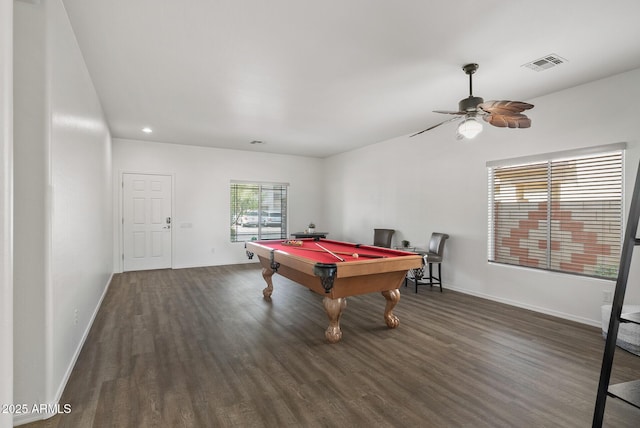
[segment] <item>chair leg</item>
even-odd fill
[[[429,284],[431,289],[433,286],[433,276],[432,267],[432,263],[429,263]]]
[[[433,275],[433,264],[429,262],[428,267],[428,275],[430,290],[432,290],[433,285],[438,285],[441,292],[443,292],[442,286],[442,282],[441,263],[438,263],[438,275],[437,277]],[[424,275],[418,275],[417,272],[414,276],[415,288],[415,292],[418,293],[418,285],[426,285],[426,282],[419,282],[419,279],[423,279],[422,276]],[[407,283],[407,278],[405,276],[405,287]]]

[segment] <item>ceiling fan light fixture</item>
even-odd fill
[[[469,116],[463,120],[458,127],[457,132],[465,138],[472,139],[476,137],[483,129],[482,124],[478,121],[476,117],[472,116]]]

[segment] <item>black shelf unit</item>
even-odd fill
[[[620,323],[631,323],[640,324],[640,313],[634,313],[622,314],[622,310],[632,258],[634,246],[640,245],[640,239],[636,238],[640,214],[640,165],[639,165],[634,186],[621,255],[618,277],[616,283],[602,364],[594,413],[592,427],[597,428],[602,427],[607,396],[615,397],[640,409],[640,380],[613,385],[609,385],[617,339]]]
[[[635,380],[637,381],[632,381],[609,386],[608,391],[608,395],[615,397],[624,401],[636,407],[640,408],[640,380]]]
[[[621,315],[621,319],[620,321],[624,323],[627,322],[629,323],[640,324],[640,312],[635,312],[637,313],[633,313],[623,314]]]

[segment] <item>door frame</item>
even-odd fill
[[[118,174],[116,183],[118,190],[117,194],[118,196],[117,200],[118,212],[115,220],[117,224],[116,230],[117,230],[118,249],[117,260],[114,266],[118,266],[118,273],[124,272],[124,191],[123,186],[125,174],[131,174],[157,176],[171,176],[171,212],[172,216],[170,232],[171,240],[171,247],[170,268],[174,269],[174,247],[175,204],[175,173],[141,171],[133,170],[121,170]]]

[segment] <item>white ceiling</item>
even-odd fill
[[[460,68],[468,62],[481,64],[474,78],[474,94],[486,99],[525,100],[640,67],[640,0],[322,0],[63,0],[110,126],[112,137],[322,157],[415,132],[448,118],[431,110],[457,110],[457,102],[468,95],[468,78]],[[566,63],[539,73],[521,65],[552,53],[567,59]],[[527,113],[536,127],[535,108]],[[147,125],[154,130],[149,136],[140,131]],[[265,141],[263,145],[250,145],[253,140]]]

